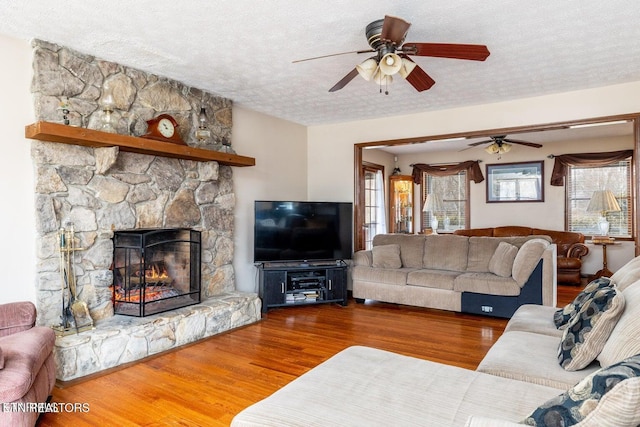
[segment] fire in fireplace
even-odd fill
[[[199,231],[187,229],[155,229],[153,230],[124,230],[114,232],[113,297],[114,313],[119,314],[142,317],[199,303],[201,299],[201,278],[200,274],[201,244],[201,236]]]

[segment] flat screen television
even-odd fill
[[[352,203],[344,202],[269,201],[255,201],[254,244],[254,262],[283,261],[297,261],[301,262],[350,259],[352,255]]]

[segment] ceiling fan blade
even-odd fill
[[[345,86],[358,75],[358,72],[356,68],[355,68],[351,71],[330,89],[329,88],[329,92],[334,92],[341,89]]]
[[[480,145],[488,143],[492,143],[496,141],[492,140],[486,140],[484,141],[483,141],[467,144],[471,147]]]
[[[390,41],[398,46],[401,45],[406,35],[411,24],[403,19],[396,17],[387,15],[384,19],[382,30],[380,36],[381,40]]]
[[[411,55],[438,57],[469,60],[484,61],[490,54],[487,47],[483,45],[463,44],[431,43],[405,43],[400,49],[405,53]]]
[[[330,54],[313,57],[302,59],[292,61],[292,63],[296,63],[313,60],[342,55],[357,53],[356,54],[375,52],[372,48],[367,50],[362,50],[345,52]]]
[[[521,140],[507,139],[506,138],[502,140],[509,143],[524,145],[536,148],[541,148],[542,146],[541,144],[524,141]]]
[[[416,65],[416,66],[411,73],[407,75],[406,80],[419,92],[421,92],[429,89],[435,84],[435,80],[432,79],[423,69]]]

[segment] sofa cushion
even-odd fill
[[[462,272],[467,269],[468,248],[469,238],[465,236],[451,235],[427,235],[425,239],[423,267],[429,269],[435,269]]]
[[[581,309],[584,304],[592,298],[596,291],[602,288],[611,286],[611,278],[602,277],[594,280],[587,284],[583,290],[575,297],[573,301],[561,309],[558,310],[554,313],[553,318],[554,323],[558,329],[565,329],[572,317],[574,317]]]
[[[521,290],[520,286],[510,277],[503,277],[490,273],[464,273],[455,278],[454,284],[454,290],[460,292],[470,292],[483,294],[509,296],[516,296],[520,294]]]
[[[352,277],[354,281],[370,282],[375,283],[381,283],[390,285],[405,286],[407,281],[407,275],[416,269],[405,268],[393,269],[378,268],[362,266],[357,266],[352,269]]]
[[[231,427],[250,426],[415,426],[462,426],[471,415],[480,413],[490,418],[520,420],[527,416],[535,405],[559,394],[561,390],[512,381],[462,368],[429,361],[376,349],[356,346],[347,348],[289,383],[265,399],[250,406],[235,416],[231,423]]]
[[[563,332],[557,329],[553,321],[553,314],[557,311],[555,307],[533,304],[524,304],[519,307],[508,322],[504,332],[517,331],[532,332],[538,334],[548,335],[559,338],[562,337]]]
[[[611,277],[612,282],[616,284],[619,290],[624,291],[627,287],[636,282],[640,279],[640,257],[636,257],[628,262],[622,267],[614,273]]]
[[[637,282],[622,291],[625,299],[625,309],[614,328],[597,359],[604,367],[612,365],[636,354],[640,354],[640,282]]]
[[[0,369],[4,368],[4,356],[1,346],[0,349]]]
[[[401,268],[402,264],[400,256],[400,245],[396,244],[390,244],[386,245],[374,246],[372,249],[372,266],[375,268]]]
[[[537,265],[545,250],[549,246],[549,242],[542,239],[533,239],[527,241],[522,245],[517,254],[514,261],[512,273],[513,278],[522,288]]]
[[[472,272],[489,272],[489,263],[498,246],[501,241],[501,239],[491,237],[477,236],[469,237],[469,246],[467,266],[467,271]]]
[[[587,366],[596,358],[603,348],[624,309],[625,304],[624,295],[613,287],[605,287],[597,290],[589,300],[585,302],[580,310],[570,321],[564,332],[559,346],[558,357],[561,366],[568,371],[578,370]]]
[[[595,427],[616,425],[617,426],[636,426],[640,424],[640,354],[609,367],[598,370],[585,378],[569,390],[562,394],[549,400],[533,411],[533,413],[522,422],[527,425],[540,426],[564,426]]]
[[[400,244],[400,254],[403,267],[410,268],[422,268],[425,235],[399,234],[379,234],[373,237],[373,247],[380,245],[395,244]]]
[[[478,272],[489,272],[489,263],[500,242],[506,242],[519,248],[525,243],[530,240],[541,239],[551,242],[551,239],[547,236],[525,236],[503,237],[478,237],[474,236],[469,238],[469,249],[467,267],[467,271]]]
[[[513,264],[518,251],[517,247],[506,242],[500,242],[489,262],[489,272],[490,272],[502,277],[510,277],[512,274]]]
[[[407,285],[452,290],[454,289],[454,282],[456,277],[461,273],[443,270],[437,270],[421,269],[410,272],[407,277]]]
[[[562,368],[557,361],[557,354],[559,338],[555,336],[544,335],[530,332],[516,331],[510,331],[503,334],[489,350],[478,366],[477,371],[534,384],[538,384],[565,390],[570,388],[587,375],[597,370],[601,367],[595,363],[580,371],[567,371]]]

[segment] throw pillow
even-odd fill
[[[594,293],[599,289],[612,286],[612,280],[606,277],[602,277],[592,281],[576,296],[574,300],[563,308],[558,310],[554,314],[553,321],[558,329],[565,329],[567,326],[570,320],[582,307],[584,303],[591,299]]]
[[[613,287],[608,287],[597,290],[589,301],[585,303],[578,313],[571,319],[563,334],[558,351],[558,359],[562,367],[569,372],[585,368],[599,355],[623,311],[625,303],[624,296]]]
[[[512,275],[513,279],[517,282],[520,287],[523,287],[538,264],[545,250],[549,245],[548,241],[541,239],[533,239],[527,241],[522,245],[515,258],[513,266]]]
[[[619,290],[622,291],[626,289],[626,288],[640,279],[640,257],[636,257],[631,260],[615,272],[611,277],[612,282],[615,283]]]
[[[519,249],[515,246],[505,242],[500,242],[489,262],[489,271],[492,273],[502,277],[510,277],[512,274],[513,264]]]
[[[376,268],[400,268],[402,265],[400,255],[400,245],[396,244],[390,244],[388,245],[373,246],[372,251],[373,261],[372,266]]]
[[[603,368],[586,377],[572,388],[564,393],[551,399],[536,409],[521,424],[542,427],[555,427],[577,425],[585,427],[593,427],[607,425],[613,425],[610,421],[615,420],[615,425],[624,426],[636,426],[640,424],[640,355],[636,355],[607,368]]]

